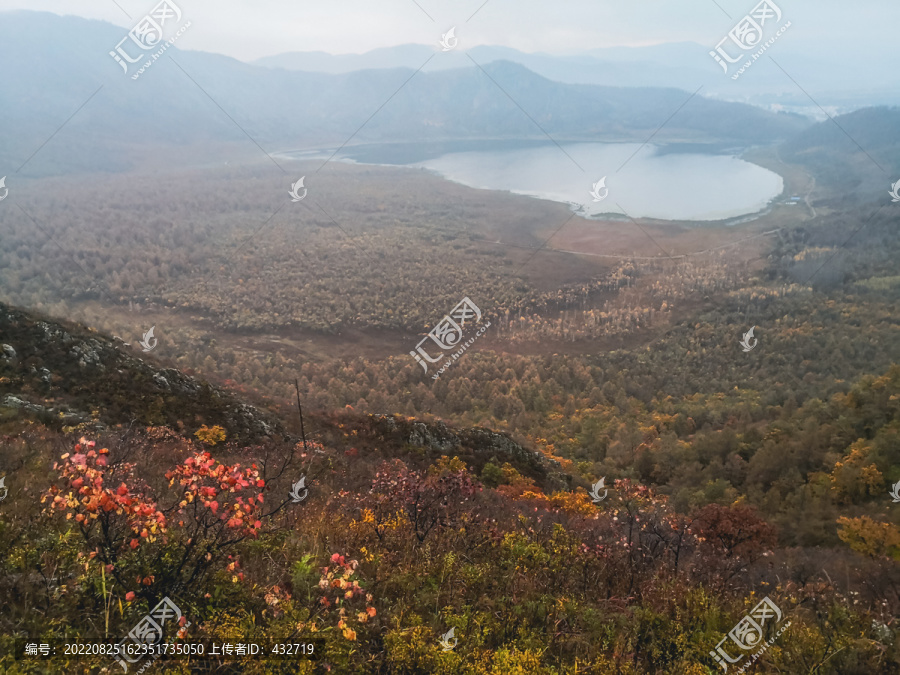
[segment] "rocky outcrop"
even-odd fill
[[[399,441],[413,447],[422,448],[443,455],[453,454],[474,464],[479,471],[489,461],[509,462],[521,473],[534,479],[542,488],[563,489],[570,487],[572,477],[560,470],[559,463],[536,451],[527,449],[503,433],[484,428],[453,429],[441,421],[427,423],[394,415],[375,414],[369,416],[373,425],[373,432],[385,440]]]
[[[150,358],[135,356],[123,343],[70,322],[55,322],[0,303],[0,405],[33,414],[47,413],[67,424],[90,420],[89,411],[97,411],[102,421],[110,425],[130,423],[135,420],[142,424],[176,427],[180,420],[190,432],[202,424],[223,426],[231,439],[250,442],[266,437],[288,437],[279,421],[266,412],[242,402],[228,392],[193,378],[175,369],[162,367]]]

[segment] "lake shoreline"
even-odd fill
[[[280,153],[281,158],[306,161],[329,160],[356,165],[420,169],[445,180],[477,190],[490,190],[566,204],[570,211],[585,219],[626,222],[632,218],[733,227],[767,215],[785,193],[785,182],[782,174],[743,158],[752,148],[737,148],[730,144],[689,142],[654,145],[643,143],[572,143],[555,145],[545,141],[494,139],[430,143],[421,146],[407,143],[369,144],[327,152],[320,149]]]

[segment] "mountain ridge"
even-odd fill
[[[21,414],[62,429],[68,427],[98,434],[116,426],[165,426],[189,439],[197,427],[221,426],[230,440],[243,444],[267,441],[298,443],[302,437],[288,429],[277,413],[244,401],[239,394],[157,363],[152,356],[142,357],[130,353],[122,342],[76,323],[56,320],[0,302],[0,413],[0,418]],[[327,411],[307,411],[306,415],[330,445],[340,447],[348,442],[338,430],[347,423],[357,429],[360,441],[368,439],[373,448],[418,448],[429,455],[457,454],[479,469],[492,460],[508,462],[542,486],[570,487],[584,482],[561,470],[560,464],[520,445],[507,434],[480,427],[454,429],[440,420],[414,420],[395,415],[361,415],[344,412],[339,417]],[[297,413],[290,409],[284,414],[292,416]]]
[[[0,60],[12,61],[28,47],[26,35],[38,33],[58,45],[54,53],[38,52],[8,78],[0,99],[9,120],[0,132],[0,164],[20,165],[27,160],[23,176],[91,170],[115,171],[139,165],[142,156],[175,146],[253,142],[271,153],[283,148],[324,148],[348,143],[378,143],[402,140],[437,141],[490,137],[571,140],[631,140],[643,143],[652,133],[658,142],[690,140],[744,145],[785,139],[809,125],[809,121],[797,115],[771,113],[745,104],[716,101],[681,89],[608,87],[555,82],[511,61],[496,61],[476,67],[430,72],[407,69],[367,70],[335,75],[268,69],[216,54],[171,48],[134,82],[107,53],[121,38],[123,29],[102,22],[17,11],[0,24]],[[35,146],[52,135],[53,140],[34,157]],[[46,91],[56,92],[48,101]]]

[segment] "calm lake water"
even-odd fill
[[[662,149],[652,145],[599,143],[553,144],[498,141],[472,142],[452,148],[438,144],[400,144],[366,145],[345,149],[334,159],[364,164],[422,167],[452,181],[474,188],[505,191],[569,204],[574,211],[586,217],[616,214],[676,221],[710,221],[737,218],[761,211],[784,190],[781,176],[766,169],[726,154],[706,154],[687,148],[682,153],[673,147]],[[318,151],[284,153],[283,157],[295,159],[324,159],[332,154]],[[605,177],[605,189],[599,188],[598,195],[607,197],[596,203],[591,193],[592,185]]]
[[[452,153],[412,164],[431,170],[452,181],[476,188],[507,191],[570,204],[575,211],[586,216],[614,213],[668,220],[711,221],[738,217],[760,211],[783,190],[783,179],[771,171],[732,156],[700,154],[661,154],[656,147],[625,144],[580,143],[567,145],[497,151]],[[609,196],[597,203],[590,193],[592,185],[604,177]],[[605,192],[601,187],[597,194],[602,197]]]

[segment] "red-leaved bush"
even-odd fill
[[[374,517],[375,530],[380,539],[383,533],[383,525],[401,514],[407,519],[419,541],[423,541],[433,529],[449,526],[455,523],[474,495],[480,490],[480,486],[465,469],[428,474],[411,470],[401,460],[395,460],[391,463],[383,463],[376,473],[370,494],[364,501],[364,508],[370,509]]]
[[[172,505],[164,508],[149,486],[135,475],[135,465],[127,462],[111,463],[108,449],[95,450],[95,443],[82,438],[71,454],[64,454],[54,468],[58,470],[62,486],[52,485],[41,501],[50,500],[49,510],[77,523],[90,554],[127,592],[127,600],[139,595],[150,601],[166,595],[188,590],[210,571],[223,567],[226,550],[246,537],[257,537],[262,526],[263,482],[257,469],[223,464],[206,452],[195,453],[165,475],[172,490],[167,496]],[[241,573],[232,576],[235,581],[244,579]],[[229,571],[235,572],[235,561],[229,564]]]

